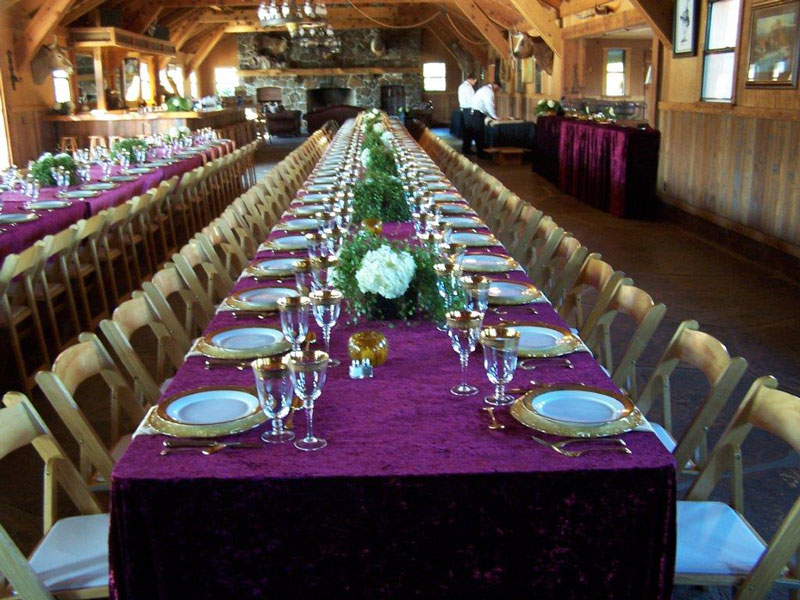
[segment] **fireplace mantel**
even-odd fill
[[[238,76],[241,78],[254,77],[278,77],[285,76],[290,77],[299,76],[319,76],[352,75],[360,74],[373,75],[402,73],[421,74],[421,69],[418,65],[413,67],[358,67],[336,68],[307,68],[285,69],[264,69],[258,70],[238,69]]]

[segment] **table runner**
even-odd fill
[[[81,219],[90,217],[102,211],[120,204],[157,186],[160,182],[189,171],[204,164],[208,160],[216,158],[232,151],[233,143],[225,141],[222,145],[206,150],[202,153],[167,166],[156,168],[150,173],[138,176],[135,181],[119,183],[117,188],[102,192],[95,197],[83,199],[71,199],[72,204],[68,207],[38,212],[39,219],[28,223],[21,223],[14,225],[0,225],[0,262],[10,253],[19,253],[47,235],[58,233]],[[3,204],[2,213],[31,212],[24,209],[24,205],[30,199],[19,192],[5,192],[0,194]],[[46,187],[41,189],[39,201],[56,199],[56,187]],[[101,180],[102,168],[94,165],[91,169],[93,183]],[[121,168],[115,165],[111,172],[116,175],[120,173]],[[79,189],[79,186],[73,186],[69,189]]]
[[[669,598],[673,566],[675,482],[673,459],[650,432],[630,432],[625,437],[633,455],[599,454],[570,460],[536,444],[505,410],[498,411],[506,431],[489,432],[481,398],[491,390],[478,352],[470,358],[469,381],[480,388],[480,396],[464,399],[450,396],[447,389],[459,380],[458,359],[445,335],[428,322],[345,324],[344,319],[333,329],[331,354],[345,360],[348,335],[367,328],[380,329],[389,339],[389,359],[370,380],[350,380],[345,365],[331,370],[315,411],[315,431],[330,442],[320,453],[302,453],[289,444],[204,456],[192,453],[159,456],[163,436],[138,436],[112,472],[110,549],[112,590],[115,598],[256,598],[313,593],[325,596],[446,598],[520,596],[583,598]],[[561,360],[546,361],[533,372],[519,371],[511,385],[525,384],[533,377],[542,383],[579,382],[612,390],[614,386],[588,352],[570,356],[574,369],[564,368]],[[201,357],[189,358],[166,391],[168,395],[202,386],[253,385],[252,373],[229,369],[204,370]],[[508,307],[507,319],[537,320],[564,325],[551,306],[539,302],[534,316],[528,307]],[[217,313],[206,331],[233,325],[278,323]],[[387,225],[390,237],[410,235],[411,224]],[[244,441],[257,441],[263,427],[235,436]],[[243,277],[233,291],[265,284]],[[298,435],[305,430],[304,414],[294,420]],[[265,251],[257,257],[286,256],[285,252]],[[524,272],[514,272],[509,279],[527,281]],[[498,316],[488,315],[485,323],[498,322]],[[274,230],[271,239],[288,234]]]

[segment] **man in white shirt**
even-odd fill
[[[462,130],[462,153],[468,156],[472,151],[471,149],[473,137],[471,134],[471,117],[472,103],[475,93],[474,86],[478,79],[471,72],[458,88],[458,93],[459,107],[461,112]]]
[[[486,153],[484,151],[484,135],[485,118],[489,117],[493,119],[498,119],[495,108],[495,91],[501,87],[497,81],[493,83],[488,83],[482,87],[476,92],[472,102],[471,124],[476,145],[477,153],[479,158],[487,158]]]

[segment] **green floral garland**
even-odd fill
[[[383,146],[382,147],[371,149],[369,159],[365,168],[365,177],[371,177],[383,175],[397,176],[397,170],[396,162],[392,153],[387,147]]]
[[[379,173],[371,173],[369,176],[353,184],[353,219],[357,223],[365,219],[378,219],[384,222],[408,222],[411,218],[411,213],[405,198],[402,182],[396,177]]]
[[[61,153],[54,155],[48,152],[41,155],[38,160],[33,163],[30,169],[30,174],[43,186],[52,186],[56,184],[51,171],[52,168],[64,167],[64,169],[70,173],[70,184],[77,184],[76,164],[73,158],[69,154]]]
[[[438,291],[436,275],[433,266],[439,261],[429,248],[422,246],[412,246],[405,242],[391,241],[384,237],[363,231],[345,243],[340,250],[339,261],[334,277],[334,287],[342,292],[347,301],[347,308],[354,321],[363,318],[382,320],[399,318],[407,321],[415,315],[421,315],[437,321],[444,319],[445,309],[444,302]],[[387,299],[373,293],[365,293],[360,290],[356,279],[356,275],[367,252],[378,249],[386,244],[394,250],[408,252],[414,259],[416,270],[406,292],[397,299]]]
[[[134,150],[137,149],[147,149],[148,146],[145,140],[137,138],[126,138],[115,143],[112,148],[111,154],[112,158],[116,159],[122,151],[127,151],[130,157],[131,164],[137,164],[137,161]]]

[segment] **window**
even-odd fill
[[[71,101],[71,93],[69,77],[66,71],[62,70],[54,70],[52,73],[54,82],[55,102],[61,103]]]
[[[736,56],[735,49],[737,41],[739,24],[740,0],[710,0],[708,4],[707,27],[703,63],[702,99],[706,101],[727,102],[732,101]]]
[[[222,97],[231,97],[235,95],[235,90],[239,83],[237,69],[233,67],[219,67],[215,69],[215,87],[217,96]]]
[[[145,62],[140,62],[140,70],[141,92],[141,97],[146,100],[152,100],[152,90],[151,86],[150,77],[149,65]]]
[[[606,52],[605,79],[605,86],[604,95],[609,96],[626,96],[626,51],[623,49],[615,49],[609,48]]]
[[[190,97],[195,99],[199,98],[198,83],[197,73],[193,71],[189,76],[190,92]]]
[[[162,86],[171,94],[176,94],[182,97],[184,96],[184,84],[183,69],[180,65],[169,64],[165,70],[162,69],[159,74],[159,80]]]
[[[423,69],[424,91],[446,91],[446,67],[445,63],[423,63]]]
[[[539,66],[538,62],[534,61],[534,92],[537,94],[543,94],[543,86],[542,77],[543,69]]]

